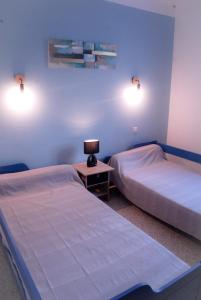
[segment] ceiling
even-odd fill
[[[161,14],[169,16],[175,16],[175,12],[176,2],[177,1],[179,0],[105,0],[108,1],[120,4],[145,10]]]

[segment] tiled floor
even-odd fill
[[[111,195],[111,199],[108,203],[108,205],[135,225],[163,245],[168,249],[190,265],[194,264],[201,260],[201,242],[190,236],[172,227],[150,215],[138,208],[130,202],[124,198],[122,194],[117,191],[113,191]]]
[[[126,207],[132,206],[132,203],[125,198],[119,191],[115,189],[111,193],[110,201],[106,202],[105,203],[109,206],[116,211],[117,211],[121,209],[128,208]]]

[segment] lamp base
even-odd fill
[[[87,163],[87,167],[95,167],[97,164],[97,159],[95,155],[93,154],[92,154],[88,156]]]

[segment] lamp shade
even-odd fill
[[[92,154],[99,153],[99,140],[95,140],[96,139],[92,140],[85,140],[84,143],[84,154]]]

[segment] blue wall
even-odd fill
[[[126,7],[99,0],[9,0],[0,3],[0,19],[4,20],[0,25],[0,165],[22,161],[26,163],[31,167],[36,167],[59,163],[69,163],[85,159],[82,142],[85,138],[98,138],[101,142],[101,157],[123,150],[135,143],[146,140],[155,139],[161,142],[165,142],[167,129],[173,42],[174,19],[156,14]],[[48,69],[47,46],[49,38],[67,38],[115,43],[118,47],[117,70],[108,70]],[[37,115],[18,118],[4,110],[5,87],[12,83],[14,73],[23,72],[26,77],[26,84],[32,86],[38,95],[38,100],[41,105]],[[128,109],[124,104],[122,93],[124,86],[129,83],[131,76],[136,74],[141,78],[141,83],[145,91],[144,104],[138,109]],[[139,126],[139,131],[137,135],[132,132],[132,126]]]

